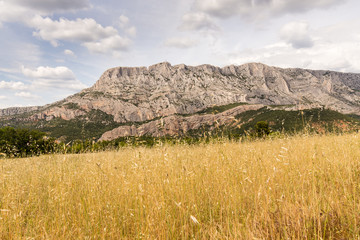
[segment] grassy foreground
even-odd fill
[[[51,155],[26,159],[0,159],[0,239],[356,239],[360,238],[360,133],[336,136],[301,136],[270,140],[240,143],[226,142],[191,146],[187,145],[163,146],[152,148],[128,148],[115,152],[75,155]]]

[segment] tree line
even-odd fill
[[[19,157],[34,156],[54,152],[55,143],[55,139],[46,137],[45,133],[36,130],[20,129],[15,129],[11,127],[0,128],[0,153],[9,157]]]
[[[95,141],[95,139],[78,140],[67,142],[62,142],[58,141],[54,138],[46,136],[46,133],[37,130],[23,129],[17,129],[10,127],[0,128],[0,156],[13,157],[17,158],[22,157],[26,157],[37,156],[45,154],[76,154],[88,152],[96,152],[108,150],[115,150],[122,147],[133,146],[147,146],[149,147],[162,144],[166,142],[175,144],[176,143],[182,142],[190,144],[200,142],[200,139],[190,138],[184,138],[180,140],[175,138],[169,137],[154,138],[149,136],[131,137],[121,137],[115,140],[109,141]]]
[[[170,137],[172,136],[158,137],[145,136],[133,137],[123,137],[110,141],[95,141],[95,139],[79,140],[73,141],[66,143],[58,141],[54,138],[46,136],[46,133],[37,130],[23,129],[17,129],[10,127],[0,128],[0,156],[13,157],[26,157],[37,156],[45,154],[55,154],[53,153],[65,154],[70,153],[75,154],[89,152],[94,152],[118,149],[122,147],[133,146],[144,146],[151,147],[156,145],[160,145],[165,143],[170,144],[193,144],[212,141],[225,136],[221,135],[214,135],[192,136]],[[255,127],[253,134],[256,137],[262,137],[269,134],[270,132],[267,122],[259,122]],[[230,139],[235,138],[232,136],[226,136]]]

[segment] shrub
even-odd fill
[[[254,127],[255,128],[255,132],[257,137],[262,137],[266,136],[270,134],[270,130],[268,122],[264,121],[260,121],[256,123]]]
[[[36,130],[20,129],[15,129],[11,127],[0,128],[0,153],[4,154],[9,157],[21,157],[34,156],[47,153],[53,152],[55,147],[55,143],[54,139],[45,137],[45,133]]]

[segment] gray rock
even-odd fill
[[[360,74],[310,70],[294,68],[285,69],[269,66],[259,63],[251,63],[238,66],[231,65],[221,68],[209,65],[189,66],[182,64],[173,66],[165,62],[146,67],[118,67],[107,70],[93,86],[63,100],[45,107],[23,108],[16,108],[0,110],[0,117],[35,111],[29,119],[34,120],[44,119],[49,120],[58,117],[68,120],[83,115],[92,110],[100,110],[114,117],[114,121],[121,123],[150,121],[162,117],[164,121],[174,122],[168,124],[170,133],[173,129],[180,128],[185,131],[192,126],[189,119],[179,121],[175,114],[192,114],[215,105],[224,105],[241,102],[250,104],[271,105],[321,106],[347,114],[360,114]],[[165,132],[159,131],[151,132],[144,124],[144,128],[124,127],[113,130],[121,135],[138,135],[147,132],[160,137]],[[152,124],[158,124],[155,120]],[[103,139],[108,137],[104,134]]]
[[[105,133],[102,136],[99,140],[113,140],[120,137],[131,136],[140,136],[144,135],[151,136],[155,137],[182,135],[186,134],[189,130],[196,130],[200,128],[205,125],[209,125],[211,130],[218,126],[234,124],[238,124],[234,116],[243,112],[251,110],[257,110],[265,106],[262,105],[243,105],[231,109],[218,114],[196,114],[187,117],[175,115],[165,117],[158,120],[152,121],[148,123],[143,124],[137,127],[135,125],[131,126],[121,126]]]
[[[13,107],[4,109],[0,109],[0,117],[16,115],[27,113],[33,112],[38,110],[42,108],[41,107],[37,107],[36,106],[32,107]]]

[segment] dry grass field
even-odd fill
[[[0,159],[0,239],[360,239],[360,134],[339,135],[282,137],[277,139],[251,141],[242,143],[226,141],[199,145],[165,145],[152,148],[125,148],[115,152],[75,155],[50,155],[25,159]]]

